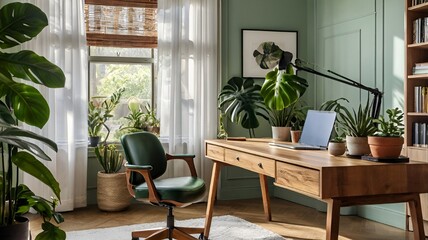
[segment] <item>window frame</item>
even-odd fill
[[[151,81],[152,79],[151,90],[152,94],[151,99],[152,106],[155,107],[156,91],[155,92],[156,87],[155,68],[155,59],[154,48],[150,48],[151,56],[150,58],[146,57],[131,57],[109,56],[91,56],[90,51],[91,46],[88,46],[88,99],[91,99],[91,63],[107,63],[130,64],[150,64],[151,70]],[[119,46],[115,48],[120,48]]]

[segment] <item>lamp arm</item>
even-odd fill
[[[300,59],[296,59],[295,64],[291,63],[289,63],[299,71],[303,71],[327,78],[335,81],[355,87],[361,89],[365,90],[374,95],[373,101],[372,112],[372,117],[374,118],[378,118],[380,113],[380,109],[382,100],[383,93],[376,88],[374,88],[368,87],[364,85],[346,77],[336,73],[330,70],[328,70],[328,72],[337,76],[339,77],[337,77],[322,73],[311,68],[310,67],[302,66],[302,62]]]

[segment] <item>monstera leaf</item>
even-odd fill
[[[268,120],[268,115],[264,105],[263,104],[263,100],[260,94],[261,87],[259,85],[255,84],[253,79],[245,79],[238,77],[232,77],[223,88],[219,95],[219,108],[225,108],[224,113],[230,118],[232,122],[239,123],[244,128],[249,129],[250,133],[250,137],[254,135],[254,128],[259,127],[258,115]]]
[[[289,64],[286,70],[278,70],[277,68],[267,74],[265,81],[262,87],[260,92],[263,97],[265,105],[270,109],[275,110],[281,110],[288,107],[292,104],[296,102],[304,93],[308,85],[306,80],[295,75],[292,66]]]
[[[65,76],[63,72],[60,68],[43,57],[31,51],[25,50],[14,53],[7,52],[0,52],[0,97],[4,97],[6,106],[0,106],[0,118],[7,122],[12,122],[7,112],[12,112],[17,120],[21,121],[33,126],[43,127],[49,119],[49,107],[45,99],[36,88],[15,79],[21,79],[33,82],[51,88],[57,88],[64,87],[65,83]],[[46,15],[37,7],[31,4],[15,2],[5,5],[0,10],[0,48],[5,49],[13,47],[30,40],[41,32],[43,28],[49,24]]]
[[[17,2],[6,5],[0,9],[0,48],[4,49],[13,47],[30,40],[37,35],[48,25],[48,21],[46,15],[38,8],[32,5],[27,3],[22,3]]]

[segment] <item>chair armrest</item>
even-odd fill
[[[195,155],[193,154],[165,154],[170,157],[172,158],[170,159],[180,159],[189,157],[191,158],[195,158]]]
[[[132,169],[138,169],[151,170],[154,168],[150,165],[135,165],[126,163],[123,165],[127,168]]]
[[[158,194],[152,178],[150,172],[152,170],[152,166],[148,165],[136,165],[128,164],[127,161],[124,165],[126,169],[126,174],[128,190],[135,199],[135,195],[133,187],[130,182],[131,172],[135,172],[141,174],[147,184],[149,193],[149,200],[150,202],[155,204],[159,204],[160,200],[160,198]]]
[[[197,177],[197,173],[196,170],[194,163],[194,161],[195,155],[191,154],[176,154],[172,155],[170,154],[166,154],[166,159],[169,160],[174,160],[181,159],[185,161],[186,161],[187,164],[191,173],[191,176],[196,177]]]

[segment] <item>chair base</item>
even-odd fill
[[[186,240],[192,240],[205,239],[203,234],[204,228],[179,227],[174,226],[174,215],[172,214],[173,206],[168,206],[169,213],[167,217],[167,227],[163,228],[135,231],[132,232],[132,240],[138,240],[139,238],[143,238],[146,240],[157,240],[166,239],[173,240],[171,239]],[[200,234],[198,239],[189,234]]]

